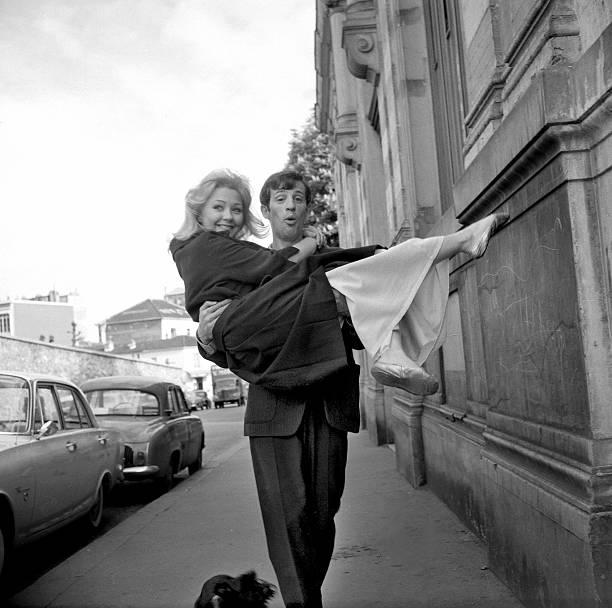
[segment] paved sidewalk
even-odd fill
[[[236,574],[254,568],[260,576],[276,583],[267,554],[246,438],[168,494],[154,501],[51,571],[8,602],[12,608],[191,608],[205,578],[218,573]],[[336,550],[324,589],[325,608],[522,608],[520,603],[486,567],[486,549],[426,487],[415,491],[395,470],[394,455],[388,447],[373,447],[364,432],[350,436],[347,485],[338,522]],[[270,608],[282,608],[282,601],[279,595],[270,603]]]

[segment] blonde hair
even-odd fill
[[[202,208],[218,187],[225,187],[234,190],[240,197],[243,203],[244,225],[235,238],[242,239],[252,235],[262,238],[267,234],[268,229],[262,221],[253,214],[250,207],[252,198],[249,183],[246,177],[229,169],[217,169],[207,174],[197,186],[189,190],[185,198],[185,217],[181,226],[173,237],[179,240],[186,240],[204,230],[198,220]]]

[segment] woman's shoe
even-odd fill
[[[485,253],[490,239],[493,234],[498,231],[500,227],[504,225],[509,219],[509,214],[505,213],[494,213],[481,220],[482,225],[473,238],[472,243],[469,248],[465,250],[474,259],[479,258]]]
[[[386,363],[379,360],[373,366],[371,370],[371,375],[382,385],[399,388],[416,395],[430,395],[437,392],[439,385],[435,377],[426,372],[423,368],[415,365],[414,367],[395,363]]]

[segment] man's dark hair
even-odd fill
[[[306,203],[310,206],[311,200],[311,191],[305,177],[299,172],[292,170],[284,170],[273,174],[268,177],[262,187],[260,193],[260,203],[269,209],[270,202],[271,190],[293,189],[297,183],[302,183],[305,188]]]

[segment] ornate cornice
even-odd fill
[[[359,134],[356,113],[341,115],[337,119],[334,137],[336,157],[344,164],[358,168],[361,163],[361,155],[359,143]]]
[[[346,19],[343,29],[342,45],[346,52],[349,71],[356,77],[374,83],[380,71],[376,19],[376,11],[372,0],[360,0],[349,5],[346,9]]]

